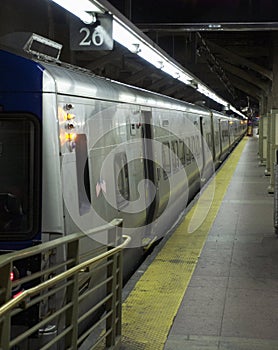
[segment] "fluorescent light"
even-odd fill
[[[127,27],[119,21],[114,18],[113,23],[113,39],[133,53],[135,53],[142,58],[157,68],[160,69],[175,78],[187,84],[191,84],[192,78],[182,70],[172,63],[166,59],[160,52],[134,33]]]
[[[228,102],[227,102],[223,99],[218,96],[211,90],[205,86],[199,83],[198,84],[197,91],[198,91],[202,94],[208,97],[218,103],[226,107],[228,106]]]
[[[157,68],[160,69],[174,78],[188,85],[192,86],[192,81],[195,81],[195,77],[191,76],[176,65],[170,61],[161,53],[156,49],[146,42],[138,35],[132,32],[132,30],[122,23],[114,18],[113,23],[113,39],[133,53],[137,54],[139,56]],[[218,103],[226,107],[228,106],[228,102],[218,96],[211,90],[204,85],[198,82],[197,86],[197,90],[202,94],[208,97]]]
[[[244,115],[242,113],[232,106],[230,106],[230,104],[218,96],[212,91],[207,88],[206,86],[199,84],[197,90],[202,94],[208,97],[218,103],[226,107],[234,112],[239,115],[246,119],[248,118]]]
[[[125,26],[114,20],[113,21],[113,39],[133,53],[136,53],[136,48],[138,53],[140,51],[139,50],[141,43],[139,38],[138,38],[126,28],[125,27]]]
[[[78,17],[85,23],[89,24],[93,22],[95,18],[90,14],[86,12],[96,12],[100,13],[103,12],[101,9],[88,0],[51,0],[73,14]]]
[[[238,114],[247,119],[244,115],[233,107],[229,105],[229,103],[215,94],[215,93],[200,82],[193,76],[192,76],[163,55],[163,53],[158,50],[133,30],[129,28],[125,22],[115,16],[113,17],[113,39],[133,53],[138,55],[145,60],[157,68],[160,69],[174,78],[197,89],[202,94],[208,97],[218,103],[228,108]],[[92,13],[101,13],[105,12],[89,0],[51,0],[81,19],[85,23],[91,24],[95,18]]]
[[[145,44],[141,44],[140,47],[141,50],[138,53],[139,56],[144,59],[148,62],[154,66],[159,69],[163,69],[163,65],[164,65],[163,59],[160,54],[150,47]]]
[[[126,27],[121,23],[113,19],[113,39],[133,53],[135,53],[142,58],[160,70],[164,64],[164,60],[161,54],[160,54],[153,48],[148,45],[139,37],[135,34],[132,33],[130,29]]]
[[[235,108],[232,106],[230,106],[230,110],[231,110],[237,114],[241,116],[245,119],[249,119],[247,117]]]
[[[179,70],[176,66],[169,62],[165,60],[163,61],[163,65],[161,69],[163,71],[171,76],[176,79],[179,78],[180,75]]]
[[[180,75],[177,79],[182,82],[188,85],[191,85],[192,83],[193,77],[192,77],[188,74],[184,73],[186,72],[181,71]]]

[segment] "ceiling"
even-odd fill
[[[192,73],[221,97],[229,102],[238,109],[244,109],[249,117],[257,116],[259,112],[259,104],[262,99],[270,94],[273,76],[272,68],[273,64],[273,44],[276,40],[278,26],[278,22],[273,21],[276,12],[272,11],[275,4],[272,0],[232,0],[171,0],[171,10],[167,7],[168,2],[160,0],[159,7],[157,2],[146,0],[111,0],[110,3],[133,22],[140,29],[180,64]],[[221,106],[207,99],[192,88],[187,86],[152,66],[120,45],[115,42],[113,51],[71,51],[69,43],[70,39],[69,24],[74,18],[48,0],[2,0],[0,17],[1,21],[0,36],[16,31],[27,31],[34,32],[60,42],[64,45],[62,59],[73,64],[92,70],[96,74],[194,103],[202,101],[209,107],[221,109]],[[205,4],[202,11],[198,11],[202,3]],[[260,14],[266,22],[260,23]],[[232,22],[238,18],[241,22]],[[186,23],[180,22],[185,17]],[[256,21],[250,22],[254,17]]]

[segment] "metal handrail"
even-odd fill
[[[12,309],[25,299],[33,295],[38,293],[44,289],[51,287],[57,283],[70,277],[81,270],[91,265],[109,257],[110,257],[124,248],[131,240],[130,236],[124,235],[122,237],[126,240],[122,244],[112,249],[107,252],[100,254],[100,255],[82,263],[62,273],[61,274],[41,283],[41,284],[37,286],[24,291],[19,295],[5,304],[0,307],[0,315],[2,316],[8,311]],[[19,307],[24,309],[24,305],[21,304]]]
[[[65,328],[57,328],[57,334],[45,343],[40,343],[42,349],[52,349],[52,345],[57,345],[62,339],[67,345],[72,344],[71,348],[75,349],[87,337],[91,330],[96,330],[102,322],[106,323],[106,331],[97,339],[92,349],[95,349],[97,344],[104,339],[108,348],[119,349],[121,334],[121,299],[122,277],[122,251],[129,243],[132,238],[116,230],[122,223],[122,219],[114,219],[110,223],[86,232],[74,233],[68,236],[55,239],[30,248],[0,256],[0,270],[1,282],[0,289],[2,293],[0,311],[0,349],[9,349],[23,341],[27,341],[32,334],[39,331],[49,324],[56,324],[56,317],[65,317]],[[67,293],[66,304],[55,308],[51,307],[51,312],[26,330],[26,329],[11,338],[12,317],[19,314],[28,312],[30,308],[55,296],[58,292]],[[56,253],[58,247],[66,248],[66,254],[62,262],[33,273],[29,276],[22,277],[19,281],[9,281],[9,273],[16,260],[29,259],[40,254],[49,258]],[[79,263],[79,257],[84,256],[79,254],[79,241],[106,230],[113,243],[108,241],[107,251],[101,252],[98,247],[91,250],[91,257]],[[106,290],[101,299],[96,299],[93,306],[92,302],[89,311],[81,314],[77,311],[84,299],[84,295],[92,295],[100,289]],[[78,327],[94,313],[104,306],[107,312],[98,319],[94,319],[87,331],[82,327],[83,331],[79,334]],[[32,281],[37,284],[22,290],[12,299],[12,288],[22,283],[25,288],[24,283]],[[94,283],[87,286],[84,294],[79,292],[83,281],[93,278]],[[98,279],[102,272],[104,268],[105,278]],[[85,274],[80,280],[80,272]],[[109,232],[116,229],[114,234]],[[121,244],[115,246],[116,242]],[[45,277],[49,279],[43,281]]]
[[[0,268],[5,265],[16,260],[20,260],[42,252],[48,249],[55,248],[60,245],[72,242],[81,238],[85,236],[91,236],[95,234],[121,225],[123,221],[122,219],[113,219],[111,222],[101,226],[99,226],[91,230],[75,233],[70,234],[70,235],[63,237],[47,242],[45,242],[39,245],[33,246],[17,252],[16,253],[12,252],[0,256]]]

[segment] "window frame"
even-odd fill
[[[26,224],[26,229],[18,230],[0,230],[0,241],[24,241],[31,240],[40,233],[41,213],[41,199],[42,169],[42,139],[41,122],[36,116],[30,113],[24,113],[20,112],[16,113],[12,112],[0,112],[0,126],[3,121],[12,122],[25,122],[30,124],[28,131],[28,140],[24,140],[21,142],[26,142],[25,146],[27,147],[26,153],[28,157],[23,157],[28,159],[28,164],[26,168],[28,172],[27,198],[23,199],[27,204],[23,205],[22,212],[26,211],[26,218],[28,221],[28,227]],[[13,194],[7,191],[2,193],[2,195],[6,195]]]
[[[165,141],[163,142],[162,143],[162,163],[163,169],[164,179],[167,179],[169,175],[170,175],[172,170],[171,159],[170,150],[171,150],[169,141]]]
[[[130,192],[129,175],[129,171],[127,159],[127,156],[125,152],[121,152],[116,154],[115,155],[114,160],[115,182],[116,194],[116,198],[117,208],[121,208],[127,205],[129,200],[130,200]],[[123,186],[119,186],[119,178],[120,176],[121,184]],[[118,167],[119,171],[118,173],[117,169]]]

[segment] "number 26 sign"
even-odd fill
[[[78,50],[82,51],[97,50],[113,50],[112,25],[112,16],[104,14],[105,15],[98,15],[96,22],[89,25],[84,23],[79,20],[71,20],[70,27],[70,46],[71,50],[77,51]]]

